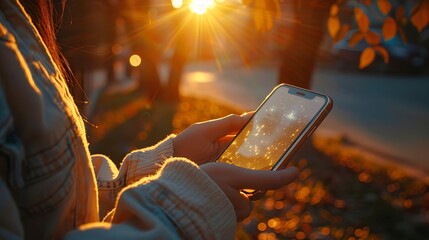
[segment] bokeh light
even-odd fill
[[[208,72],[198,71],[186,75],[186,79],[187,79],[192,82],[197,83],[206,83],[211,82],[215,80],[215,75],[211,73]]]
[[[142,61],[140,56],[136,54],[135,54],[131,56],[130,55],[129,61],[130,65],[134,67],[136,67],[140,66],[140,65]]]

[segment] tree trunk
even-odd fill
[[[180,95],[179,90],[181,80],[185,64],[186,64],[187,60],[187,55],[185,51],[184,52],[182,48],[186,46],[180,46],[180,44],[178,44],[175,49],[172,58],[170,62],[170,69],[169,73],[167,90],[165,94],[165,99],[172,101],[176,101],[179,100]]]
[[[295,21],[291,31],[291,41],[282,55],[282,60],[279,72],[278,83],[286,83],[305,88],[310,88],[311,81],[317,59],[319,47],[323,39],[326,20],[329,14],[330,6],[333,4],[334,0],[293,0],[295,9]]]
[[[171,101],[178,101],[180,96],[179,89],[181,80],[185,66],[189,59],[193,47],[197,46],[199,37],[198,39],[196,24],[196,17],[192,15],[188,16],[185,16],[186,12],[178,16],[176,23],[176,27],[177,35],[175,39],[175,43],[173,55],[170,61],[170,70],[168,78],[168,83],[167,90],[164,94],[164,99]]]

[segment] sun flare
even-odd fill
[[[210,9],[214,8],[215,4],[215,1],[213,0],[194,0],[189,4],[190,11],[200,15],[202,15],[207,12],[208,9]]]
[[[172,0],[171,3],[173,7],[173,8],[177,9],[182,7],[183,5],[183,1],[181,0]]]

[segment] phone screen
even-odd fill
[[[310,92],[302,92],[294,88],[286,86],[281,86],[274,91],[268,98],[258,109],[248,123],[219,157],[217,161],[233,164],[242,167],[257,170],[271,170],[298,138],[303,131],[326,105],[328,100],[326,97]]]

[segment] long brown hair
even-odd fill
[[[39,32],[52,57],[65,79],[72,95],[75,97],[75,91],[78,89],[75,86],[75,80],[71,70],[66,59],[59,49],[56,34],[58,29],[61,25],[61,23],[65,6],[67,0],[22,0],[21,2],[27,12],[30,16],[35,26]],[[60,7],[56,6],[60,4]]]

